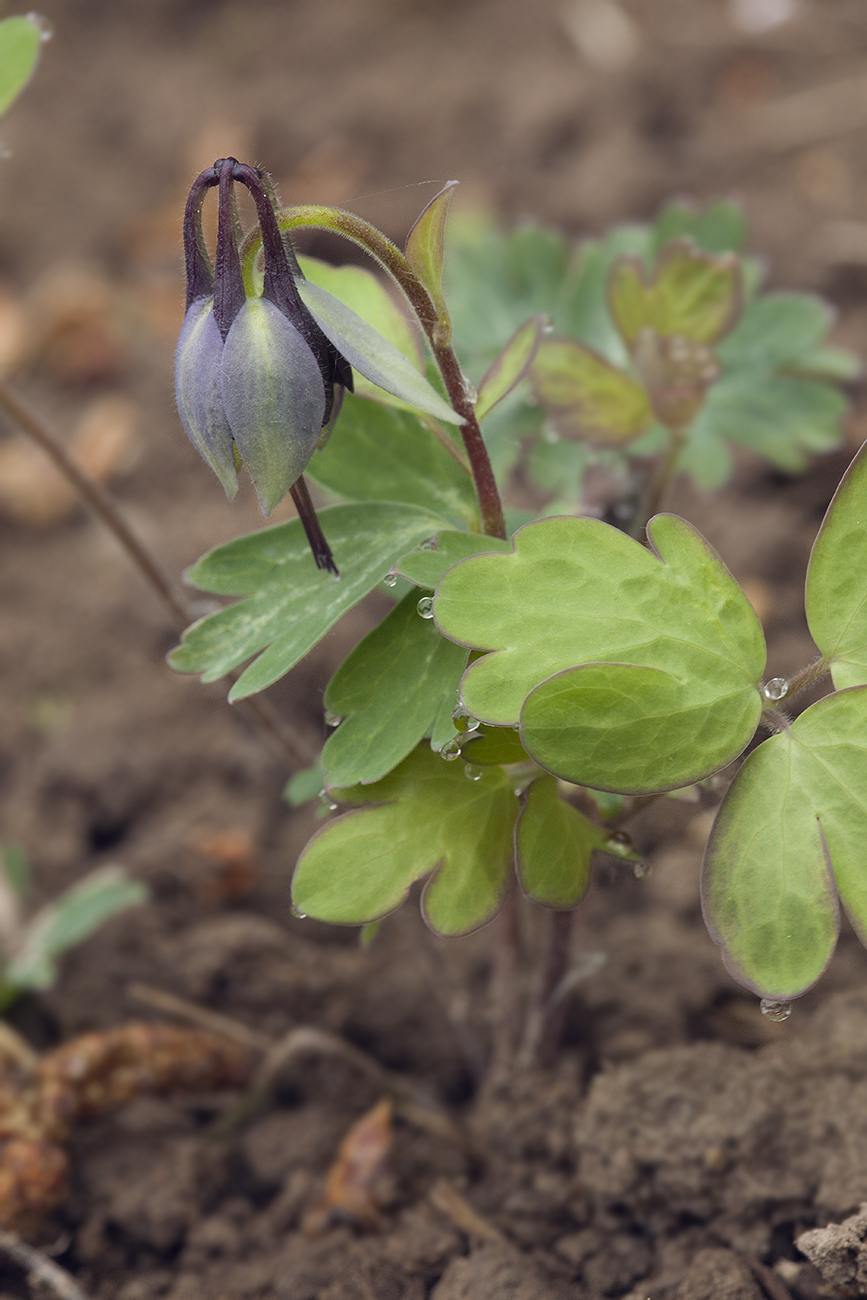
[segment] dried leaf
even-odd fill
[[[393,1142],[393,1107],[390,1099],[384,1098],[352,1126],[341,1144],[335,1161],[328,1173],[324,1197],[304,1218],[303,1230],[312,1236],[323,1230],[333,1217],[347,1218],[363,1227],[374,1228],[379,1224],[379,1212],[383,1202],[385,1165]]]

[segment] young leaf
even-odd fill
[[[28,925],[20,951],[15,955],[3,973],[3,983],[19,989],[46,988],[54,981],[56,957],[82,942],[112,916],[130,907],[144,903],[148,897],[148,890],[140,883],[129,879],[120,867],[107,866],[93,872],[40,911]]]
[[[510,543],[501,539],[488,537],[483,534],[448,530],[438,533],[434,540],[434,545],[426,545],[423,549],[411,552],[401,557],[394,566],[394,572],[419,586],[433,590],[447,569],[459,561],[469,556],[485,553],[511,551]]]
[[[399,501],[437,510],[445,516],[472,522],[476,519],[478,509],[471,477],[416,416],[365,398],[346,394],[336,427],[323,451],[315,453],[304,472],[309,478],[349,500]]]
[[[806,608],[809,627],[817,646],[829,663],[836,689],[867,684],[867,529],[865,525],[865,507],[867,503],[867,447],[865,443],[847,470],[832,499],[813,547],[806,580]]]
[[[546,777],[536,781],[529,787],[516,830],[516,851],[519,879],[525,894],[534,901],[548,907],[567,909],[577,905],[589,885],[592,853],[608,840],[609,832],[593,823],[559,797],[555,779]]]
[[[329,507],[318,514],[340,568],[339,582],[315,567],[300,519],[236,539],[211,551],[187,572],[187,580],[206,591],[247,598],[198,621],[185,632],[182,643],[170,656],[172,666],[182,672],[201,672],[205,682],[217,680],[252,656],[258,656],[233,686],[229,699],[241,699],[270,685],[303,657],[345,612],[372,590],[404,552],[444,526],[442,517],[417,507],[382,501]]]
[[[308,280],[300,280],[297,285],[300,296],[325,335],[355,369],[373,384],[402,399],[411,406],[448,423],[460,424],[462,420],[403,354],[341,301]]]
[[[36,65],[43,36],[37,17],[32,15],[11,17],[0,22],[0,116],[6,112],[30,79]]]
[[[613,366],[584,345],[574,340],[545,338],[540,345],[531,369],[531,378],[536,399],[545,410],[554,428],[564,438],[582,440],[598,444],[619,444],[633,439],[650,428],[655,421],[644,387],[625,372]]]
[[[834,948],[838,925],[835,889],[862,940],[867,940],[867,882],[863,868],[864,845],[867,840],[867,687],[859,686],[827,696],[799,715],[789,730],[766,741],[744,763],[722,805],[706,851],[703,888],[705,917],[713,937],[723,946],[726,966],[741,983],[770,998],[791,998],[803,992],[819,977]]]
[[[652,520],[648,530],[657,556],[609,525],[587,518],[550,518],[530,524],[515,533],[513,554],[483,555],[465,560],[447,571],[437,589],[433,611],[441,631],[458,642],[488,652],[469,668],[462,682],[462,700],[472,715],[499,726],[518,723],[525,698],[548,677],[581,664],[630,664],[670,675],[682,686],[684,711],[693,711],[696,749],[709,755],[709,772],[723,752],[735,755],[748,742],[763,707],[757,687],[766,659],[761,627],[750,605],[717,556],[695,530],[677,517],[662,515]],[[650,717],[659,702],[645,673],[640,689],[633,674],[629,689],[649,690]],[[603,790],[609,783],[584,772],[580,778],[562,773],[568,779]],[[656,789],[679,784],[666,766]],[[644,778],[645,758],[632,750],[637,777]],[[523,747],[535,757],[528,727],[523,724]],[[699,719],[704,710],[704,735]],[[582,719],[569,717],[578,728]],[[658,728],[663,742],[665,723]]]
[[[740,260],[731,254],[717,257],[699,251],[687,241],[676,241],[663,250],[658,259],[651,280],[647,282],[644,263],[637,259],[622,259],[613,266],[609,279],[609,302],[612,315],[624,340],[632,351],[640,331],[648,329],[661,336],[677,335],[698,343],[713,344],[731,329],[743,305]]]
[[[506,773],[492,767],[476,780],[467,779],[463,762],[447,763],[424,744],[379,783],[341,792],[341,797],[349,802],[377,804],[336,818],[314,836],[299,859],[293,882],[293,904],[304,914],[335,923],[365,924],[392,911],[404,900],[413,881],[430,876],[423,893],[423,911],[430,926],[441,934],[462,934],[479,927],[495,914],[502,902],[514,856],[513,841],[518,802]]]
[[[466,664],[466,650],[440,636],[430,619],[419,617],[417,590],[409,594],[353,650],[334,675],[325,692],[325,707],[343,720],[325,744],[321,761],[327,772],[326,786],[331,789],[379,781],[417,746],[433,722],[444,696],[453,697]]]
[[[334,266],[315,258],[301,256],[298,260],[306,279],[329,293],[353,311],[390,343],[411,362],[420,373],[424,373],[425,365],[423,347],[419,331],[401,310],[383,283],[368,269],[352,265]],[[358,396],[371,396],[390,405],[408,406],[359,374],[355,375],[354,390]]]
[[[542,337],[545,318],[536,315],[519,327],[479,383],[476,410],[477,419],[481,420],[527,375],[535,357]]]
[[[448,345],[452,331],[442,288],[444,257],[444,231],[452,194],[457,185],[458,181],[449,181],[439,193],[427,204],[409,232],[405,247],[405,256],[412,270],[430,294],[437,313],[439,342],[443,345]]]

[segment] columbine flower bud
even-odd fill
[[[180,417],[193,444],[218,476],[230,500],[237,492],[237,467],[246,463],[266,516],[291,489],[319,565],[335,569],[304,489],[296,488],[303,470],[336,415],[343,388],[353,386],[350,366],[327,339],[300,299],[295,280],[302,278],[292,247],[279,231],[271,194],[260,172],[233,159],[221,159],[197,178],[188,200],[184,224],[188,308],[176,355],[176,391]],[[246,296],[238,251],[240,234],[233,189],[236,180],[248,187],[256,203],[265,259],[263,296]],[[202,237],[201,212],[207,189],[219,185],[218,229],[215,268],[211,264]]]

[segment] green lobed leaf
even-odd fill
[[[331,789],[379,781],[416,747],[431,726],[445,697],[453,699],[466,664],[467,651],[442,637],[431,621],[418,615],[418,590],[405,597],[353,650],[334,675],[325,691],[325,707],[343,720],[325,743],[321,761],[327,773],[326,786]]]
[[[492,538],[480,533],[443,530],[420,549],[401,556],[394,566],[394,572],[419,586],[433,590],[445,572],[453,565],[469,556],[494,552],[507,552],[511,550],[510,543],[498,538]]]
[[[846,399],[837,389],[827,384],[755,368],[731,371],[710,388],[703,408],[691,432],[691,438],[700,437],[739,443],[787,472],[799,472],[807,466],[809,455],[833,449],[842,437],[841,421],[846,408]]]
[[[478,509],[471,477],[416,415],[346,393],[336,426],[325,448],[314,454],[304,473],[313,480],[348,500],[398,501],[437,510],[449,517],[474,522]]]
[[[451,327],[442,287],[444,259],[444,233],[451,199],[458,182],[450,180],[436,196],[427,204],[409,232],[405,247],[405,255],[410,267],[429,293],[436,309],[439,340],[443,346],[450,342]]]
[[[610,833],[595,824],[558,796],[556,779],[546,777],[536,781],[529,787],[516,829],[516,852],[519,880],[524,893],[533,901],[552,908],[566,909],[575,907],[584,895],[590,882],[592,852],[603,847]]]
[[[743,211],[737,204],[724,200],[700,210],[679,200],[665,205],[655,220],[652,227],[653,244],[652,253],[657,253],[667,244],[676,239],[690,239],[707,252],[714,253],[735,252],[742,248],[746,237],[746,223]]]
[[[10,17],[0,22],[0,115],[6,112],[30,79],[37,63],[43,35],[36,15]]]
[[[172,652],[169,663],[180,672],[200,672],[204,682],[215,681],[254,655],[258,656],[233,686],[229,699],[244,698],[270,685],[300,660],[340,617],[367,595],[406,551],[444,526],[442,517],[419,507],[383,501],[329,507],[318,514],[340,569],[339,581],[315,566],[300,519],[236,539],[211,551],[187,572],[187,581],[215,594],[243,596],[247,598],[200,620],[186,630],[181,645]]]
[[[480,381],[476,409],[477,420],[482,420],[503,398],[507,396],[528,373],[535,357],[542,337],[545,320],[543,316],[535,316],[519,327]]]
[[[762,711],[758,685],[765,663],[764,638],[752,608],[715,553],[691,526],[674,516],[660,515],[647,527],[656,555],[614,528],[589,518],[546,518],[516,532],[513,554],[488,554],[466,559],[446,572],[437,588],[433,612],[442,632],[462,644],[488,652],[470,666],[462,681],[462,701],[472,715],[497,726],[521,723],[521,740],[528,753],[564,779],[594,788],[627,792],[683,786],[729,761],[748,743]],[[587,691],[594,693],[593,729],[639,728],[638,737],[656,737],[656,777],[649,778],[653,763],[637,742],[624,747],[599,745],[599,735],[587,751]],[[682,752],[673,754],[657,714],[676,707]]]
[[[514,859],[513,838],[519,802],[505,773],[493,767],[474,780],[467,779],[463,762],[448,763],[423,744],[380,783],[340,792],[347,802],[378,804],[335,818],[314,837],[299,858],[292,886],[293,905],[304,914],[333,923],[366,924],[394,910],[404,900],[413,882],[429,875],[423,894],[423,910],[428,924],[439,933],[452,935],[470,932],[492,918],[501,905]]]
[[[437,392],[406,356],[341,301],[309,280],[300,280],[297,287],[302,300],[326,336],[356,370],[373,384],[400,398],[411,406],[448,423],[461,424],[461,418]]]
[[[735,255],[714,256],[700,251],[689,241],[675,241],[661,251],[649,281],[644,263],[636,258],[623,258],[612,267],[608,284],[610,310],[622,336],[631,350],[640,332],[648,328],[660,336],[677,335],[698,343],[713,344],[730,331],[741,310],[742,290],[740,261]]]
[[[10,962],[3,974],[4,983],[20,989],[48,987],[54,980],[56,957],[85,940],[115,914],[147,901],[148,891],[141,883],[130,879],[121,867],[107,866],[93,872],[40,911],[27,926],[21,949]]]
[[[725,798],[708,844],[702,875],[705,917],[714,939],[723,946],[726,965],[739,981],[770,998],[791,998],[803,992],[818,979],[834,948],[838,927],[836,891],[863,942],[867,937],[867,876],[864,871],[864,845],[867,840],[867,686],[858,686],[823,698],[800,715],[786,732],[769,739],[748,757]]]
[[[867,446],[866,442],[853,460],[835,492],[813,547],[806,579],[806,611],[811,634],[822,654],[829,662],[835,687],[840,688],[867,684],[867,504]]]
[[[654,418],[645,388],[624,371],[615,367],[581,343],[565,338],[545,338],[540,345],[531,369],[531,378],[536,399],[545,410],[556,432],[566,439],[578,439],[598,444],[618,444],[632,440],[652,426]]]

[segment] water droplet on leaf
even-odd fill
[[[765,999],[760,1000],[760,1008],[761,1014],[770,1020],[775,1023],[783,1022],[789,1018],[792,1010],[792,1004],[786,1000]]]
[[[323,789],[318,796],[320,802],[324,807],[330,811],[335,811],[338,805],[332,801],[330,794],[325,790]]]
[[[641,879],[645,878],[651,874],[651,868],[644,861],[634,863],[633,868],[633,872],[636,879]]]
[[[396,586],[398,579],[397,573],[388,573],[383,580],[384,585],[390,588],[392,588]]]
[[[460,756],[461,748],[461,744],[459,738],[454,738],[443,745],[439,752],[440,757],[446,761],[454,761]]]
[[[776,677],[767,682],[762,688],[762,692],[766,698],[770,701],[776,702],[784,698],[788,690],[788,681],[781,677]]]
[[[484,769],[479,766],[471,764],[466,764],[464,770],[464,776],[471,781],[477,781],[481,779],[484,774]]]
[[[417,611],[420,616],[425,619],[433,619],[433,597],[423,597],[418,602],[417,607]]]
[[[437,550],[437,542],[435,536],[421,543],[419,550],[427,552]]]
[[[468,733],[475,732],[480,727],[480,721],[471,715],[461,703],[453,711],[452,716],[452,720],[456,730],[463,733]]]
[[[302,912],[297,906],[293,904],[291,908],[292,914],[298,919],[307,919],[307,914]]]
[[[342,717],[331,710],[326,709],[324,716],[325,725],[331,728],[335,728],[343,721]]]

